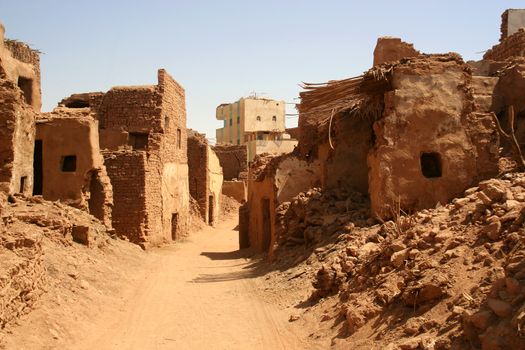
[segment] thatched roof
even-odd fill
[[[382,94],[389,87],[389,80],[392,70],[392,65],[381,65],[373,68],[361,76],[335,81],[329,81],[325,83],[303,83],[302,87],[306,90],[300,93],[301,102],[298,106],[299,113],[304,117],[318,119],[318,123],[321,124],[328,118],[333,115],[342,112],[350,112],[360,110],[378,95]]]

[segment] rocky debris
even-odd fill
[[[22,315],[31,311],[45,291],[49,279],[55,272],[55,268],[44,264],[44,245],[48,242],[52,242],[64,248],[79,243],[92,248],[100,248],[106,246],[110,233],[101,222],[85,212],[58,202],[49,202],[44,200],[39,196],[27,198],[21,195],[15,195],[11,201],[2,202],[0,226],[0,292],[0,327],[4,328]],[[81,288],[85,287],[87,282],[83,281]]]
[[[235,199],[228,196],[224,195],[221,194],[220,203],[220,220],[225,220],[229,218],[238,214],[239,208],[241,204],[236,200]]]
[[[284,203],[278,208],[277,219],[280,227],[277,259],[285,260],[295,250],[295,262],[306,264],[302,268],[310,272],[313,289],[309,302],[334,299],[335,304],[331,318],[343,317],[347,345],[358,344],[359,339],[352,337],[366,325],[374,331],[367,336],[375,338],[376,344],[396,349],[461,349],[465,348],[506,349],[525,348],[525,173],[509,173],[498,179],[488,180],[466,190],[463,197],[455,199],[450,203],[409,215],[398,215],[394,220],[374,225],[365,212],[366,198],[350,192],[325,193],[315,188],[300,194],[289,203]],[[315,306],[325,314],[326,310],[320,303]],[[306,256],[302,261],[297,255],[300,251]]]
[[[324,192],[319,188],[313,188],[308,191],[300,193],[289,202],[282,203],[276,210],[277,232],[278,246],[293,246],[299,244],[313,245],[320,242],[325,238],[335,234],[340,234],[351,231],[354,226],[365,226],[375,220],[369,218],[369,203],[367,198],[360,193],[349,190],[343,188]]]

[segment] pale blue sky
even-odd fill
[[[466,59],[481,59],[481,52],[496,44],[499,38],[500,16],[505,9],[525,7],[525,1],[460,0],[424,1],[419,0],[349,1],[282,0],[252,1],[173,1],[93,0],[87,1],[43,0],[39,1],[13,0],[0,0],[0,20],[6,28],[6,37],[23,41],[45,53],[41,56],[43,111],[49,111],[64,97],[77,92],[106,91],[114,85],[138,85],[156,83],[156,69],[163,67],[186,89],[188,125],[214,139],[215,129],[222,124],[215,120],[215,108],[219,103],[232,102],[254,91],[264,96],[294,102],[300,90],[300,81],[319,82],[359,75],[371,66],[373,50],[378,36],[399,36],[423,52],[432,53],[456,51]],[[289,118],[291,127],[297,119]]]

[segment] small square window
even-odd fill
[[[277,117],[276,116],[272,116],[272,121],[275,122],[277,121]]]
[[[142,150],[147,148],[148,140],[149,135],[146,133],[129,133],[128,142],[129,145],[132,146],[133,150]]]
[[[256,119],[257,121],[261,121],[261,117],[259,116],[257,116]]]
[[[77,159],[76,155],[66,155],[68,156],[63,156],[61,160],[61,166],[62,172],[75,172],[76,170],[76,161]]]

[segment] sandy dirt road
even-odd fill
[[[237,251],[237,232],[232,229],[237,222],[230,220],[214,228],[208,227],[181,243],[152,252],[153,261],[135,285],[131,286],[122,308],[118,311],[102,315],[83,340],[71,348],[78,349],[303,349],[307,347],[288,321],[289,311],[283,310],[275,300],[263,299],[257,290],[261,289],[263,278],[255,276],[248,260]]]

